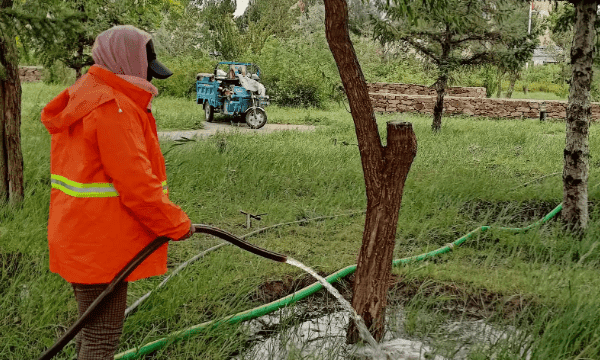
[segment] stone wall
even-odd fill
[[[386,93],[412,95],[423,95],[436,96],[435,88],[422,85],[394,83],[368,83],[369,93],[378,93],[376,94]],[[486,98],[486,91],[484,87],[449,87],[446,91],[446,96],[465,97],[473,97]]]
[[[567,101],[549,100],[509,99],[486,98],[484,89],[484,97],[465,97],[465,94],[472,94],[464,91],[462,96],[444,96],[444,114],[462,114],[486,117],[519,119],[524,118],[539,118],[540,104],[545,101],[546,106],[547,118],[554,119],[565,119],[566,113]],[[370,85],[370,89],[379,91],[370,91],[370,97],[375,111],[388,113],[397,112],[414,112],[432,114],[436,98],[435,95],[418,95],[386,92],[376,83]],[[600,103],[592,103],[592,120],[600,120]]]
[[[23,67],[19,67],[19,74],[21,82],[36,82],[41,81],[42,77],[42,67],[29,66],[25,66]]]

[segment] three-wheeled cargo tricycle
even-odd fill
[[[210,122],[214,121],[214,113],[220,113],[238,117],[243,116],[249,127],[253,129],[258,129],[266,125],[267,119],[265,108],[269,103],[269,98],[266,94],[265,87],[260,82],[260,70],[257,65],[251,63],[237,62],[224,62],[217,63],[213,74],[207,73],[199,73],[196,78],[197,104],[202,104],[205,112],[206,121]]]

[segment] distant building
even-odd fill
[[[555,45],[555,43],[551,40],[549,29],[546,29],[544,33],[539,37],[540,45],[534,51],[532,59],[533,65],[541,65],[553,63],[558,63],[564,61],[563,49]],[[536,13],[541,18],[547,17],[553,9],[553,3],[550,1],[533,1],[533,5],[532,9],[534,14]]]
[[[562,61],[563,55],[563,49],[557,46],[550,45],[548,46],[538,46],[534,51],[532,59],[533,65],[542,65],[552,63],[558,63]]]

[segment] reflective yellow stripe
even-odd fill
[[[59,175],[51,174],[51,187],[59,190],[71,196],[84,198],[91,197],[117,197],[119,194],[111,183],[79,183],[68,179]]]
[[[118,197],[119,194],[111,183],[79,183],[68,179],[59,175],[51,174],[51,187],[59,190],[71,196],[84,198],[93,197],[99,198],[100,197]],[[168,194],[168,189],[167,182],[163,180],[162,185],[163,193]]]

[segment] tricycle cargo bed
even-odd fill
[[[269,98],[265,93],[265,88],[259,81],[260,71],[257,65],[249,63],[227,62],[221,62],[216,65],[214,74],[206,73],[198,73],[196,77],[197,103],[204,106],[207,121],[213,121],[213,113],[221,113],[236,116],[242,115],[246,117],[246,121],[251,128],[260,128],[266,123],[267,119],[264,107],[269,106]]]
[[[210,73],[198,73],[196,76],[196,80],[201,81],[209,81],[211,77],[215,76],[214,75]]]

